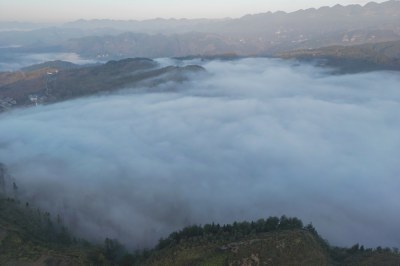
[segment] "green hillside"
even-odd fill
[[[183,241],[178,245],[156,251],[147,259],[143,265],[247,265],[328,265],[329,261],[329,256],[327,251],[315,236],[304,230],[286,230],[267,233],[259,233],[241,237],[237,237],[236,241],[210,238],[199,238]]]
[[[350,248],[331,247],[317,232],[312,224],[304,225],[300,219],[283,216],[279,218],[271,217],[251,222],[237,222],[222,225],[213,223],[209,224],[188,226],[179,231],[171,233],[168,237],[161,239],[153,249],[129,251],[116,240],[106,238],[103,244],[94,244],[74,237],[64,225],[61,216],[48,213],[18,199],[18,186],[8,174],[5,166],[0,163],[0,265],[11,266],[61,265],[65,266],[86,265],[110,266],[114,265],[129,266],[144,265],[153,266],[174,265],[178,266],[197,265],[294,265],[400,265],[400,254],[398,249],[383,248],[379,247],[373,249],[357,244]],[[7,193],[7,183],[9,188]]]
[[[26,71],[4,72],[0,72],[0,110],[13,107],[34,105],[34,103],[43,104],[53,103],[101,93],[106,93],[126,88],[153,87],[159,84],[170,81],[181,82],[187,80],[189,74],[197,73],[206,71],[201,66],[191,65],[182,67],[174,66],[162,67],[154,60],[143,58],[131,58],[117,61],[110,61],[104,64],[94,65],[88,65],[80,67],[67,62],[59,61],[54,61],[32,66],[24,69]],[[7,104],[10,100],[15,102],[11,104]]]
[[[103,245],[96,245],[73,237],[63,225],[60,217],[51,218],[50,214],[10,198],[1,198],[0,203],[0,265],[132,265],[248,265],[400,265],[400,256],[398,252],[387,248],[366,249],[362,246],[355,245],[351,248],[343,248],[331,247],[322,239],[311,225],[304,226],[298,218],[272,217],[254,222],[243,222],[227,225],[211,224],[187,227],[178,232],[173,232],[165,239],[161,239],[153,250],[135,251],[129,252],[115,240],[106,239]]]
[[[392,41],[390,42],[377,43],[352,46],[333,46],[316,49],[299,50],[277,54],[277,56],[286,59],[296,59],[302,61],[313,61],[322,66],[335,67],[339,73],[353,73],[378,70],[391,70],[400,71],[400,41]]]
[[[103,254],[101,248],[92,245],[85,241],[73,238],[66,228],[62,224],[60,217],[52,219],[50,214],[42,211],[36,208],[32,208],[28,203],[23,204],[16,200],[9,198],[2,198],[0,201],[0,265],[74,265],[109,265],[109,263]]]
[[[204,226],[195,226],[187,227],[180,231],[172,233],[167,239],[160,240],[159,244],[140,265],[275,265],[400,265],[400,256],[397,250],[394,251],[388,248],[367,249],[357,244],[350,248],[333,247],[323,240],[311,224],[304,226],[300,219],[283,216],[281,218],[271,217],[253,222],[236,222],[230,225],[209,224]]]

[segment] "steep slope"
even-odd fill
[[[101,254],[99,249],[89,246],[84,246],[83,242],[74,241],[69,234],[67,230],[58,223],[53,221],[48,213],[44,213],[37,209],[31,208],[28,204],[23,206],[17,200],[1,198],[0,201],[0,265],[89,265],[90,256],[97,256]]]
[[[17,198],[17,193],[18,187],[12,177],[8,174],[6,166],[0,162],[0,265],[22,265],[26,266],[43,265],[88,265],[93,256],[101,258],[101,250],[74,238],[63,225],[60,216],[53,220],[50,214],[33,207],[28,203],[22,204]],[[106,262],[105,258],[102,262]]]

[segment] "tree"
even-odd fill
[[[104,249],[105,257],[110,260],[112,261],[116,261],[119,259],[126,253],[124,248],[115,238],[114,240],[112,239],[106,238],[104,244]]]
[[[265,229],[263,229],[267,232],[269,231],[273,231],[277,229],[278,229],[279,223],[279,218],[277,217],[269,217],[266,221],[265,225]]]

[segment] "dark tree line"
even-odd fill
[[[21,236],[25,239],[39,241],[49,246],[63,246],[72,244],[78,240],[73,238],[69,231],[62,221],[61,216],[58,215],[57,218],[53,218],[49,212],[45,212],[38,208],[32,208],[28,202],[22,205],[20,201],[13,198],[4,198],[0,200],[0,219],[14,224],[23,229]]]
[[[261,219],[251,222],[246,221],[242,222],[235,222],[232,224],[228,224],[222,225],[213,223],[202,226],[200,225],[194,225],[186,227],[179,231],[171,233],[166,239],[160,239],[156,248],[160,249],[180,243],[180,241],[198,237],[215,238],[223,240],[227,239],[231,239],[233,240],[245,236],[253,234],[277,231],[280,230],[288,230],[299,229],[306,230],[316,235],[318,235],[315,229],[311,224],[304,226],[302,221],[299,218],[282,216],[283,217],[270,217],[266,219]]]

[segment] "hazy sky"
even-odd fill
[[[201,1],[183,0],[79,0],[0,0],[0,21],[61,21],[74,20],[82,18],[89,19],[98,18],[121,19],[146,19],[159,17],[166,18],[208,18],[239,17],[246,14],[280,10],[289,11],[313,7],[330,6],[337,4],[347,5],[350,4],[366,4],[369,0],[284,0],[276,1],[254,0],[205,0]],[[377,2],[385,2],[381,0],[376,1]]]

